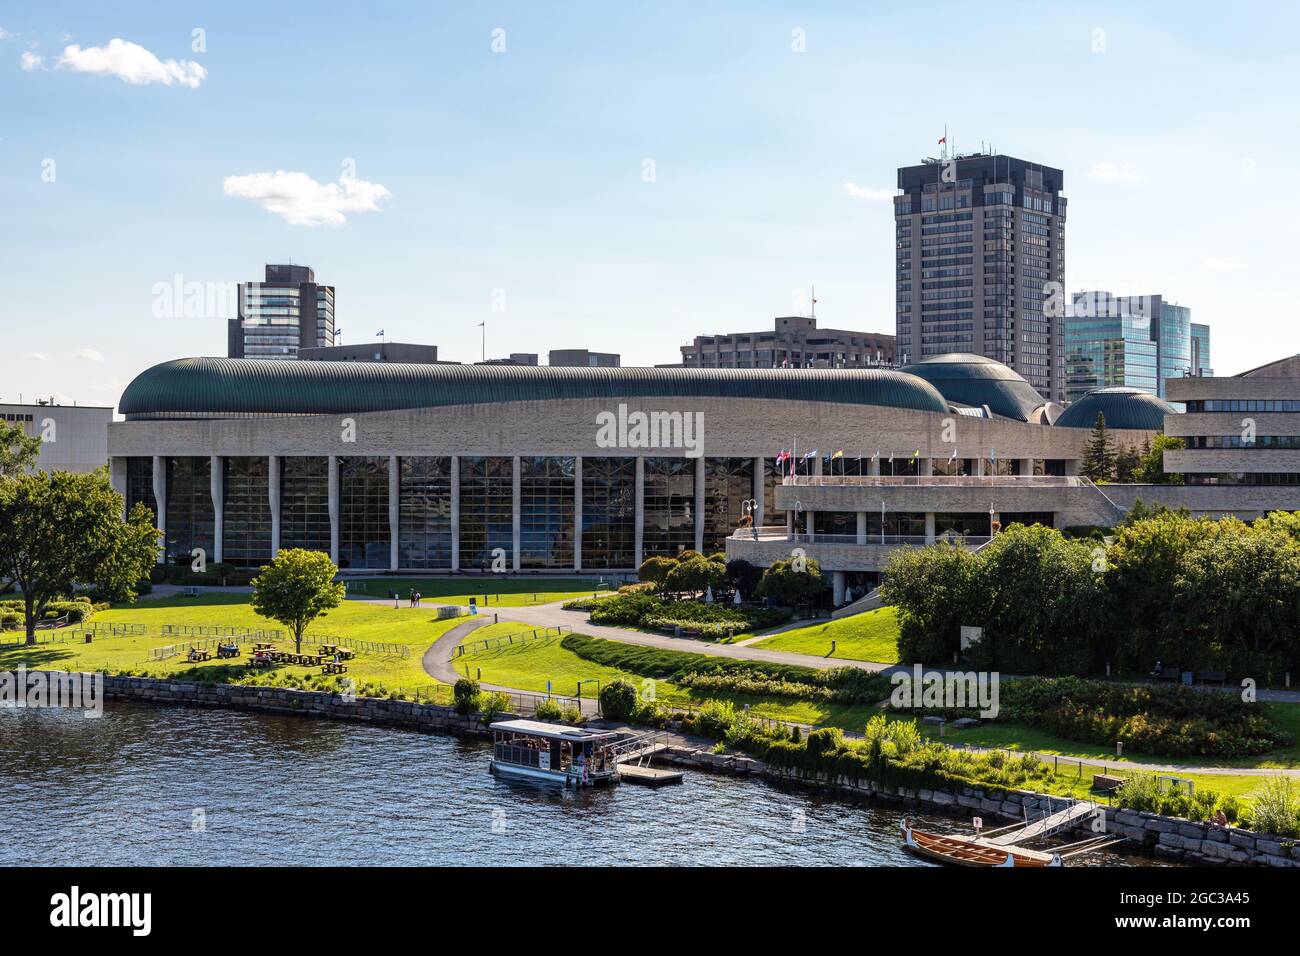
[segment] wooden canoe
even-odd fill
[[[1057,855],[1015,848],[995,847],[973,840],[912,830],[906,818],[900,823],[905,847],[915,854],[947,864],[973,867],[1062,867],[1061,858]]]

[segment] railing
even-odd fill
[[[931,475],[927,476],[786,476],[782,481],[782,485],[795,486],[827,487],[844,486],[909,487],[931,486],[950,487],[1079,487],[1083,483],[1077,476],[953,476]]]
[[[863,546],[898,545],[923,545],[942,542],[961,543],[966,546],[980,547],[992,540],[990,536],[961,535],[941,533],[932,538],[922,535],[883,535],[868,533],[863,540],[855,534],[844,534],[789,532],[784,529],[760,529],[756,540],[752,529],[743,529],[734,530],[731,538],[740,541],[783,541],[792,544],[826,544]]]
[[[85,631],[77,630],[72,632],[52,633],[45,636],[36,636],[37,644],[59,644],[77,642],[84,640]],[[16,640],[0,642],[0,647],[10,648],[24,645],[26,641],[25,634],[21,634]]]
[[[252,628],[244,626],[182,625],[168,625],[161,626],[160,635],[166,636],[229,637],[254,637],[264,640],[278,640],[283,638],[284,632],[279,629]]]
[[[141,624],[97,622],[92,621],[80,627],[81,630],[88,631],[93,634],[106,633],[114,635],[145,635],[149,634],[148,625]]]
[[[348,648],[356,652],[381,656],[394,656],[406,659],[410,657],[410,646],[403,644],[355,640],[342,636],[315,634],[305,634],[302,639],[302,643],[314,645],[331,644]]]
[[[610,755],[614,764],[634,759],[639,759],[649,753],[655,752],[659,746],[668,744],[670,740],[669,735],[662,731],[654,731],[635,735],[616,742],[610,749]]]
[[[571,633],[572,629],[569,625],[560,625],[553,628],[547,627],[531,629],[476,641],[467,641],[456,648],[455,656],[459,657],[465,654],[496,647],[520,644],[542,639],[548,637],[561,637],[566,627]]]

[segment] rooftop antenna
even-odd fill
[[[482,360],[486,362],[486,336],[485,321],[480,321],[479,326],[482,330]]]
[[[811,305],[810,309],[811,313],[810,317],[815,319],[815,308],[817,300],[815,294],[815,283],[810,288],[810,297]]]

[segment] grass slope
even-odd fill
[[[806,654],[828,658],[867,661],[893,664],[899,661],[897,646],[898,627],[894,607],[884,607],[838,620],[816,624],[783,632],[757,642],[753,646],[782,651]],[[832,652],[832,640],[836,646]]]

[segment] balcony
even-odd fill
[[[923,546],[931,542],[925,536],[880,534],[864,536],[790,532],[782,525],[737,530],[726,541],[727,559],[743,559],[757,566],[767,567],[775,562],[796,556],[796,550],[806,557],[817,561],[823,571],[881,571],[894,551],[903,546]],[[973,549],[989,542],[989,537],[938,536],[937,541],[951,541]]]

